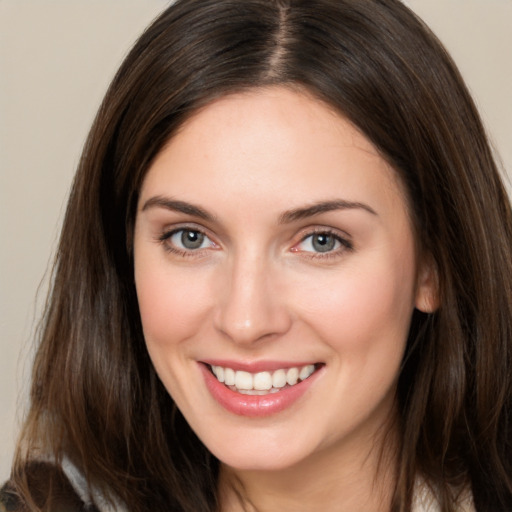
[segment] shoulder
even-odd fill
[[[25,469],[27,483],[32,498],[36,505],[44,510],[51,510],[51,512],[99,512],[95,506],[83,500],[63,470],[57,466],[48,462],[36,461],[27,465]],[[4,484],[0,491],[0,512],[27,512],[31,509],[19,491],[14,481],[10,480]]]

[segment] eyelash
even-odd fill
[[[345,251],[353,251],[354,247],[351,241],[339,235],[339,233],[333,230],[324,228],[319,228],[309,231],[306,235],[302,237],[299,243],[295,245],[292,249],[293,252],[301,252],[306,257],[313,259],[322,259],[322,260],[340,257]],[[341,246],[335,249],[324,252],[306,251],[301,251],[297,247],[308,239],[320,235],[325,235],[334,239]]]
[[[300,241],[291,248],[292,252],[301,253],[306,257],[313,259],[325,259],[338,257],[346,251],[353,251],[354,248],[352,242],[346,238],[341,237],[338,233],[333,230],[324,228],[319,228],[307,232],[307,234],[300,239]],[[198,257],[206,250],[217,246],[202,229],[191,226],[183,226],[163,233],[157,237],[157,241],[162,244],[164,248],[167,252],[175,254],[181,257]],[[196,233],[210,240],[211,246],[209,247],[193,249],[182,249],[170,243],[171,238],[177,234],[186,232],[191,233]],[[307,239],[319,235],[325,235],[334,239],[334,241],[340,245],[338,248],[324,252],[307,251],[298,249],[298,246],[304,243]]]
[[[211,247],[216,247],[215,243],[211,241],[210,237],[201,229],[190,226],[183,226],[169,231],[163,232],[156,240],[161,243],[165,251],[175,254],[181,257],[196,257],[203,253],[207,248],[188,249],[182,249],[173,245],[170,241],[173,236],[179,233],[196,233],[203,236],[211,242]]]

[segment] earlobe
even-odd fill
[[[415,303],[415,307],[419,310],[425,313],[433,313],[439,308],[439,285],[437,265],[435,263],[432,257],[424,258],[424,260],[418,272],[417,289]]]

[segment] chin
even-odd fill
[[[257,443],[248,439],[252,436],[248,435],[236,442],[230,442],[219,444],[217,441],[205,446],[225,465],[239,471],[281,471],[298,465],[311,457],[315,450],[310,439],[306,445],[298,440],[292,440],[290,435],[281,440],[269,440],[267,436],[261,435]]]

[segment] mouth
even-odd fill
[[[322,377],[325,372],[326,363],[312,363],[306,362],[297,364],[274,361],[258,362],[245,364],[219,360],[213,361],[201,361],[199,368],[203,375],[205,384],[211,396],[226,410],[240,416],[264,418],[291,408],[305,396],[311,396],[310,392]]]
[[[223,384],[232,391],[246,395],[256,395],[260,396],[278,393],[286,389],[289,389],[304,381],[310,377],[323,365],[320,363],[285,368],[281,368],[271,371],[262,371],[254,373],[250,372],[217,365],[208,365],[211,373],[216,378],[218,382]]]

